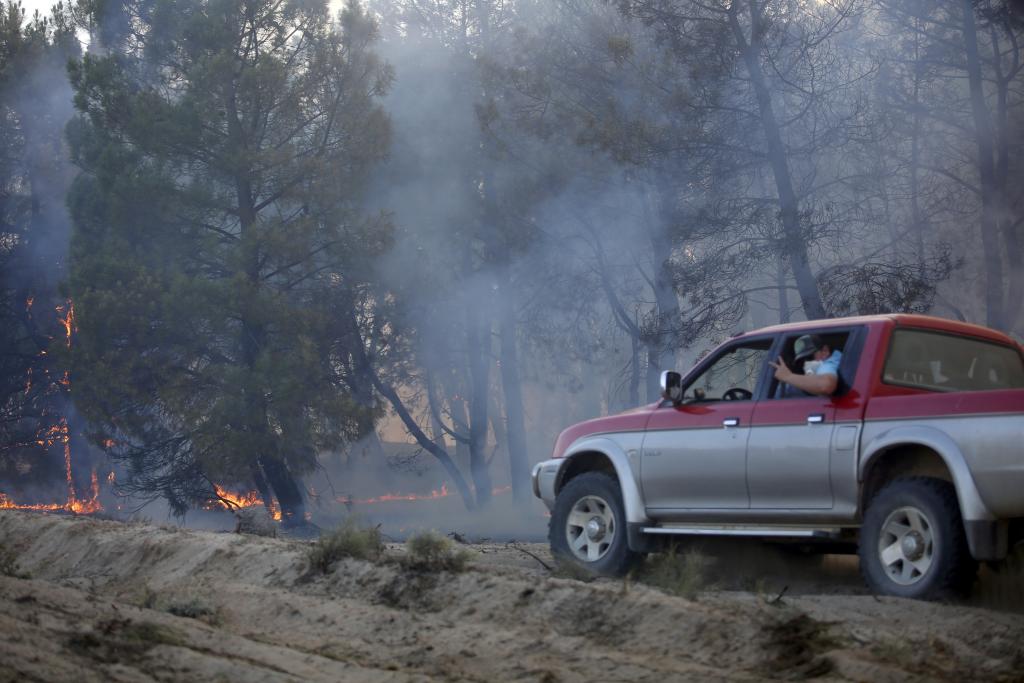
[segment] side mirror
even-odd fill
[[[662,371],[660,381],[662,398],[671,402],[675,405],[681,404],[682,399],[682,377],[679,372],[671,371]]]

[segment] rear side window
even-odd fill
[[[970,391],[1024,388],[1024,361],[1017,349],[977,339],[919,330],[899,329],[893,334],[883,374],[883,382],[937,391]]]

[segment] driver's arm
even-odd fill
[[[775,370],[775,378],[808,393],[821,396],[830,396],[836,391],[838,384],[838,378],[836,374],[805,375],[792,372],[780,356],[776,362],[768,362]]]

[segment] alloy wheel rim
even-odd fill
[[[926,577],[933,563],[934,555],[934,540],[933,525],[927,516],[918,507],[906,506],[897,509],[889,514],[882,525],[878,543],[878,554],[882,567],[886,574],[894,583],[904,586],[914,585]]]
[[[602,497],[590,495],[580,498],[573,506],[568,516],[565,531],[570,550],[577,559],[586,562],[596,562],[607,554],[615,538],[617,530],[613,511],[610,505]]]

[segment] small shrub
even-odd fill
[[[706,574],[711,564],[710,558],[696,550],[690,550],[681,554],[674,545],[668,552],[651,556],[639,573],[638,580],[669,593],[689,599],[694,599],[706,584]]]
[[[456,548],[450,540],[434,532],[420,532],[409,538],[406,544],[407,555],[402,560],[409,568],[421,571],[446,571],[459,572],[464,571],[471,557],[471,553],[463,549]]]
[[[384,552],[384,546],[379,528],[360,526],[355,519],[349,517],[340,527],[317,540],[312,546],[307,556],[310,570],[325,574],[329,572],[334,563],[345,557],[367,560],[378,560]]]
[[[138,600],[139,606],[146,609],[156,609],[160,597],[158,592],[154,590],[148,585],[143,587],[143,588]]]
[[[216,623],[219,617],[217,609],[209,605],[198,597],[192,597],[186,599],[175,601],[167,605],[166,610],[169,613],[177,616],[201,620],[208,623]]]
[[[17,554],[4,544],[0,544],[0,575],[16,578],[29,578],[29,575],[19,570],[17,563]]]
[[[143,658],[149,650],[159,645],[181,646],[185,641],[176,631],[164,626],[148,622],[137,622],[126,619],[113,619],[97,623],[93,631],[75,634],[67,642],[67,646],[76,653],[104,663],[135,662]]]

